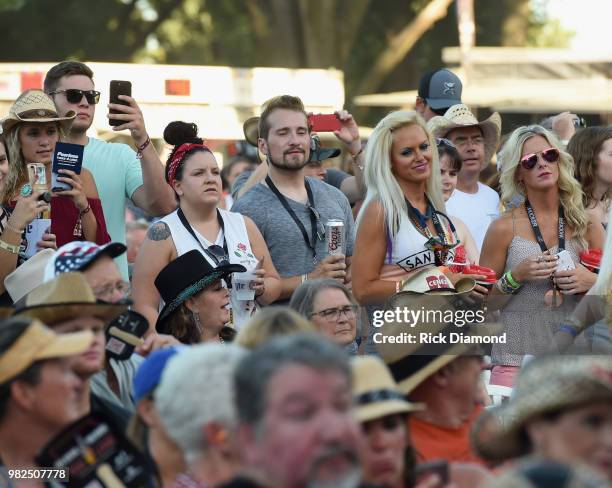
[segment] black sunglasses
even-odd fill
[[[559,159],[560,153],[558,149],[554,148],[549,148],[544,150],[537,153],[528,154],[520,160],[520,162],[524,169],[529,170],[533,169],[536,165],[538,161],[538,155],[541,155],[543,160],[549,163],[556,163]]]
[[[449,148],[456,149],[456,146],[449,140],[445,138],[436,138],[436,144],[438,148],[444,146],[445,146]]]
[[[77,89],[67,89],[65,90],[57,90],[53,92],[50,92],[50,95],[54,95],[60,93],[65,93],[66,99],[69,103],[76,104],[81,102],[84,95],[88,103],[94,105],[98,103],[100,98],[100,92],[93,90],[86,90],[88,91]]]
[[[317,231],[317,237],[320,241],[325,239],[325,227],[323,226],[319,212],[313,207],[311,205],[307,205],[308,209],[311,211],[315,218]]]
[[[205,249],[206,253],[214,260],[217,265],[217,267],[229,265],[230,264],[229,259],[223,247],[216,245],[212,245]],[[232,289],[231,274],[223,277],[227,284],[228,288]]]

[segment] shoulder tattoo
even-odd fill
[[[147,238],[154,241],[159,241],[167,239],[171,234],[169,227],[165,222],[157,222],[150,226],[147,232]]]

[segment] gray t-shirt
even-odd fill
[[[269,250],[274,264],[281,277],[285,278],[304,274],[314,270],[313,253],[305,241],[302,232],[273,192],[260,182],[244,194],[233,206],[231,210],[249,217],[253,220],[261,232]],[[341,219],[344,223],[346,256],[352,256],[355,236],[354,222],[349,203],[345,195],[337,189],[317,179],[308,177],[308,181],[312,190],[314,205],[320,216],[319,228],[323,231],[324,224],[331,219]],[[310,211],[306,205],[287,198],[287,201],[306,230],[310,242],[312,243]],[[315,247],[317,264],[327,256],[325,241],[317,238]]]
[[[92,376],[91,389],[94,394],[103,399],[127,410],[131,413],[135,413],[135,405],[132,397],[133,387],[133,379],[140,365],[144,362],[144,358],[134,352],[125,362],[110,358],[110,365],[114,372],[118,382],[120,393],[119,397],[114,393],[108,385],[107,378],[107,374],[105,369]]]

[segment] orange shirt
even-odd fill
[[[484,407],[478,406],[472,416],[458,428],[453,429],[435,425],[409,415],[409,428],[418,463],[440,459],[444,459],[450,462],[473,462],[485,465],[484,461],[474,453],[470,444],[469,434],[472,425]]]

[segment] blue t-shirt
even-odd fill
[[[117,143],[110,143],[94,138],[90,138],[84,150],[83,166],[89,170],[93,175],[102,204],[108,232],[113,242],[126,243],[126,224],[125,219],[126,199],[131,198],[136,189],[143,185],[142,169],[134,151],[127,144]],[[115,259],[124,279],[128,279],[127,255],[125,253]]]

